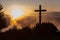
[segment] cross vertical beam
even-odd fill
[[[39,22],[41,25],[41,5],[39,5]]]
[[[34,10],[35,12],[39,12],[39,24],[41,24],[41,12],[43,11],[43,12],[47,10],[43,10],[41,9],[41,5],[39,5],[39,10]]]

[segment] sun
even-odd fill
[[[20,9],[16,8],[18,9],[13,9],[11,12],[11,14],[13,18],[14,19],[15,19],[23,15],[24,13],[25,12],[21,9]]]

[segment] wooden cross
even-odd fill
[[[43,12],[47,10],[43,10],[41,9],[41,5],[39,5],[39,10],[34,10],[35,12],[39,12],[39,24],[41,24],[41,12],[43,11]]]

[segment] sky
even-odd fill
[[[18,5],[17,4],[21,6],[28,7],[30,7],[27,9],[31,9],[29,8],[33,9],[31,10],[38,9],[38,6],[41,5],[42,5],[42,7],[47,9],[47,11],[60,11],[60,10],[59,6],[60,7],[59,3],[60,5],[60,0],[0,0],[0,4],[1,2],[5,9],[6,7],[6,10],[8,6],[8,9],[10,5],[16,5],[14,4]]]
[[[0,0],[0,2],[3,5],[4,9],[6,11],[6,13],[10,13],[11,14],[11,13],[15,13],[15,15],[13,14],[15,16],[17,15],[17,11],[18,11],[18,13],[22,13],[22,14],[18,14],[18,15],[22,15],[24,13],[25,14],[25,13],[32,13],[32,14],[29,14],[30,16],[23,16],[27,18],[22,18],[21,20],[18,20],[18,22],[16,22],[22,24],[23,26],[28,24],[29,25],[30,23],[32,24],[31,22],[33,21],[33,23],[35,25],[35,23],[37,23],[39,18],[38,18],[38,14],[35,14],[34,10],[39,9],[39,5],[42,5],[42,9],[46,9],[47,10],[47,12],[45,12],[45,14],[42,15],[42,18],[43,20],[42,21],[44,22],[45,21],[51,22],[54,23],[58,28],[60,30],[60,23],[59,23],[60,22],[60,0]],[[10,28],[9,26],[6,30]],[[30,26],[33,26],[33,25],[30,25]],[[21,12],[19,10],[21,10]],[[24,12],[22,13],[22,11]],[[30,21],[29,19],[31,19]],[[21,21],[24,20],[24,21]],[[16,8],[18,8],[16,9]],[[12,11],[14,11],[12,12]],[[33,20],[31,21],[31,20]],[[27,21],[25,22],[25,21]],[[18,10],[17,10],[18,9]],[[15,12],[16,11],[16,12]],[[34,14],[33,14],[34,13]],[[35,19],[35,20],[34,20]],[[23,22],[23,23],[22,23]],[[20,25],[19,25],[20,26]]]

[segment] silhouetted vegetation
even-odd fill
[[[52,33],[57,32],[58,28],[57,30],[56,26],[54,26],[54,24],[48,22],[48,23],[37,24],[35,28],[33,29],[37,32],[46,33]]]
[[[3,7],[0,3],[0,30],[3,28],[5,28],[9,25],[6,23],[10,23],[6,20],[9,20],[7,16],[7,14],[6,16],[2,10],[3,10]]]
[[[0,29],[4,28],[6,26],[5,21],[7,20],[4,20],[3,15],[4,17],[4,13],[2,11],[3,8],[1,4],[0,5]]]

